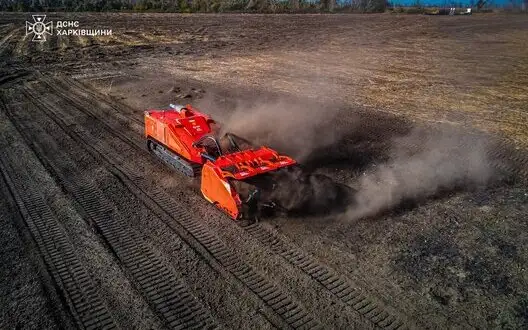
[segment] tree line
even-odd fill
[[[248,12],[269,13],[292,12],[321,12],[344,11],[371,12],[384,12],[387,6],[386,0],[258,0],[0,0],[0,11],[36,12],[57,11],[89,11],[96,12],[117,11],[156,12],[179,12],[183,13],[198,12]]]

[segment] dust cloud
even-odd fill
[[[419,201],[437,194],[442,191],[447,191],[459,188],[466,189],[485,184],[492,178],[492,170],[487,155],[487,141],[450,130],[436,133],[414,130],[409,135],[393,140],[390,160],[386,163],[373,166],[362,175],[353,185],[357,190],[353,197],[353,201],[342,218],[352,220],[374,215],[397,206],[407,200]],[[411,152],[409,145],[418,145],[420,150]]]
[[[284,99],[277,99],[273,100],[259,99],[252,101],[237,101],[233,107],[218,104],[208,99],[198,101],[198,108],[206,109],[221,125],[220,130],[220,135],[229,132],[236,134],[250,141],[257,146],[269,146],[302,162],[316,149],[330,145],[336,141],[340,134],[335,126],[338,111],[337,107],[322,107],[313,103],[293,101]]]
[[[301,163],[309,158],[314,151],[334,143],[341,137],[339,126],[336,122],[338,113],[338,107],[323,107],[314,103],[302,102],[285,99],[257,99],[251,102],[245,101],[237,101],[235,105],[230,108],[209,99],[203,99],[197,104],[198,108],[206,109],[219,124],[218,136],[222,136],[226,133],[233,133],[249,141],[256,146],[268,146],[290,157]],[[263,191],[262,202],[268,203],[273,202],[289,214],[310,215],[320,215],[345,210],[351,188],[335,182],[325,175],[312,173],[299,166],[295,166],[287,169],[282,169],[269,174],[267,178],[273,182],[273,189],[267,189],[266,185],[258,187]]]
[[[272,176],[275,183],[274,189],[268,196],[289,212],[311,215],[338,212],[343,220],[352,220],[375,215],[396,207],[407,200],[420,201],[444,191],[481,185],[487,183],[493,175],[486,155],[487,141],[449,128],[435,132],[415,129],[405,136],[391,139],[387,160],[382,163],[374,163],[353,181],[340,184],[325,175],[312,173],[299,168],[287,171],[279,171]],[[315,151],[339,142],[345,134],[349,134],[355,130],[361,130],[361,126],[350,117],[347,123],[342,123],[336,107],[322,107],[316,104],[293,102],[289,100],[257,100],[253,102],[239,102],[230,108],[220,107],[209,100],[203,101],[198,106],[208,110],[221,125],[220,133],[232,132],[249,140],[254,144],[269,146],[294,158],[301,163],[310,158]]]

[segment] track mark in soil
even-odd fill
[[[117,120],[113,119],[109,121],[107,117],[102,123],[108,126],[109,131],[113,134],[118,136],[123,139],[123,141],[129,144],[134,147],[138,147],[138,141],[133,141],[129,138],[121,133],[124,129],[112,129],[112,126],[117,122],[118,127],[121,120]],[[97,118],[96,114],[90,112],[86,106],[82,104],[85,102],[80,103],[75,97],[75,99],[71,97],[69,98],[65,95],[64,98],[68,99],[72,99],[70,101],[77,104],[79,108],[85,108],[83,112],[87,111],[86,113]],[[412,150],[416,150],[418,146],[414,145],[405,146]],[[360,310],[363,307],[359,305],[357,306]],[[102,101],[105,101],[105,98],[101,98]],[[367,311],[365,314],[371,315]],[[373,322],[378,322],[376,318]],[[126,117],[119,119],[125,119],[127,122]],[[52,85],[56,85],[53,82]],[[118,111],[118,109],[113,109]],[[127,119],[130,120],[130,118]],[[120,116],[115,116],[118,117]]]
[[[2,56],[4,52],[8,50],[9,42],[12,37],[14,37],[17,32],[23,30],[20,28],[16,29],[14,29],[10,31],[7,35],[0,40],[0,56]]]
[[[71,137],[97,158],[105,161],[110,169],[116,172],[128,189],[184,240],[191,246],[195,244],[188,242],[188,234],[230,273],[238,279],[251,291],[255,294],[290,327],[306,329],[320,328],[320,323],[310,316],[303,306],[293,299],[279,287],[252,268],[217,237],[213,234],[197,219],[193,218],[165,192],[152,186],[141,174],[119,155],[109,149],[102,141],[95,139],[79,127],[74,129],[68,122],[62,119],[63,115],[55,114],[54,106],[42,100],[36,100],[36,95],[28,87],[25,92],[36,102],[43,105],[40,109],[44,112],[61,127]]]
[[[128,271],[149,304],[162,318],[170,328],[192,327],[209,328],[217,328],[210,314],[189,291],[184,284],[167,269],[138,233],[132,231],[126,223],[126,219],[117,216],[118,212],[104,197],[104,193],[83,175],[74,171],[79,167],[69,161],[67,155],[63,154],[58,150],[52,154],[59,158],[53,159],[30,139],[32,137],[26,136],[28,143],[32,144],[35,151],[41,161],[58,180],[66,192],[71,195],[80,206],[87,217],[91,221],[110,248]],[[26,90],[26,95],[33,101],[35,105],[48,106],[37,99],[30,91]],[[21,127],[20,132],[28,132],[27,128]]]
[[[377,326],[383,329],[403,329],[407,327],[401,319],[392,312],[387,311],[378,300],[351,284],[349,280],[343,276],[338,274],[330,268],[320,263],[313,257],[303,252],[297,248],[289,246],[274,234],[270,232],[258,224],[252,224],[243,228],[256,239],[269,246],[273,252],[279,255],[291,264],[299,268],[344,303],[351,307],[361,315]]]
[[[310,259],[312,262],[304,267],[299,267],[298,257],[301,252],[296,250],[292,255],[285,255],[286,250],[291,252],[292,250],[281,245],[284,251],[278,251],[275,244],[273,252],[280,255],[291,264],[299,268],[313,279],[318,282],[330,292],[344,303],[351,307],[376,326],[386,328],[400,328],[404,327],[403,322],[393,315],[395,313],[389,313],[382,307],[378,301],[353,288],[347,281],[326,267],[318,264],[318,266],[325,269],[322,273],[316,274],[307,271],[306,268],[314,269],[313,265],[317,263],[314,258]],[[121,134],[109,124],[115,121],[108,118],[112,116],[118,118],[117,125],[122,125],[125,118],[120,112],[111,112],[104,110],[107,115],[107,120],[102,124],[106,127],[114,134],[120,136],[122,140],[136,148],[140,147],[136,142]],[[49,89],[55,89],[57,93],[61,92],[57,87],[65,88],[69,88],[61,82],[54,83],[48,82]],[[87,106],[79,103],[79,98],[64,95],[68,97],[72,104],[78,104],[81,109],[87,109]],[[89,111],[90,115],[100,119],[95,112]],[[169,199],[164,199],[163,205],[170,203]],[[99,97],[98,99],[106,103],[106,99]],[[156,196],[155,201],[161,198]],[[123,131],[123,127],[118,131]],[[130,171],[135,172],[132,168]]]
[[[77,256],[73,245],[53,212],[30,178],[20,165],[18,160],[9,155],[8,147],[3,145],[3,156],[0,160],[0,170],[16,204],[34,239],[47,266],[50,273],[56,282],[62,293],[73,316],[80,326],[87,329],[110,329],[115,328],[114,321],[107,307],[103,302],[96,289],[96,285]]]

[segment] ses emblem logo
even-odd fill
[[[46,15],[32,15],[34,22],[30,22],[26,21],[26,36],[32,34],[34,35],[32,41],[42,42],[46,40],[46,35],[52,35],[53,29],[53,22],[44,23],[45,19],[46,19]]]
[[[63,20],[58,20],[55,25],[55,32],[57,36],[92,36],[90,37],[99,36],[111,36],[113,33],[112,29],[89,29],[79,28],[79,21]],[[32,15],[33,19],[33,22],[26,21],[26,37],[32,33],[33,37],[32,41],[42,42],[46,41],[46,35],[54,35],[54,27],[52,21],[45,23],[46,15]]]

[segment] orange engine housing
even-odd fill
[[[157,141],[189,161],[196,163],[203,164],[201,154],[205,152],[204,147],[196,147],[192,144],[197,141],[203,136],[212,133],[211,124],[216,123],[210,117],[197,111],[188,105],[180,111],[170,110],[149,110],[145,112],[145,136]]]

